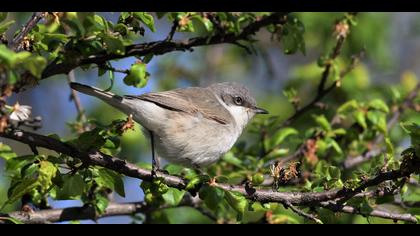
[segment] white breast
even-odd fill
[[[187,166],[206,166],[215,162],[225,153],[230,150],[240,135],[250,118],[244,108],[235,106],[229,107],[224,105],[234,118],[234,123],[226,124],[222,124],[204,117],[199,113],[191,115],[181,112],[168,110],[148,101],[136,100],[135,103],[131,104],[133,119],[147,129],[153,131],[155,139],[155,147],[159,156],[173,163],[181,164]]]

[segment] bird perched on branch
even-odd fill
[[[70,83],[71,88],[80,92],[100,99],[128,115],[132,115],[134,120],[142,126],[151,140],[154,172],[159,169],[159,160],[155,153],[170,162],[190,167],[200,168],[214,163],[224,154],[230,150],[250,120],[257,114],[269,114],[266,110],[257,107],[255,100],[246,87],[237,83],[224,82],[226,83],[217,83],[207,87],[190,87],[161,92],[146,93],[138,96],[129,95],[121,96],[79,83]]]

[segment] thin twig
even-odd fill
[[[178,19],[175,18],[173,22],[173,24],[169,33],[165,40],[166,41],[170,41],[172,40],[175,33],[179,25],[179,23]]]
[[[334,81],[331,85],[324,89],[321,94],[317,94],[315,98],[309,103],[305,106],[300,109],[296,110],[294,114],[282,123],[278,128],[281,128],[289,124],[303,114],[311,109],[324,97],[331,92],[344,77],[354,69],[358,62],[362,54],[357,55],[359,56],[353,56],[350,65],[346,69],[341,72],[338,80]],[[305,142],[301,145],[298,148],[292,155],[285,157],[280,158],[278,161],[285,163],[294,160],[298,159],[304,155],[305,146],[306,139]],[[267,155],[274,151],[275,146],[272,150],[265,150],[265,155]],[[274,160],[268,163],[271,164],[278,160]]]
[[[45,12],[34,12],[30,19],[28,21],[23,27],[18,35],[11,41],[10,46],[12,50],[16,51],[20,51],[22,48],[22,42],[26,36],[44,16]]]
[[[75,90],[71,89],[71,99],[73,100],[78,113],[78,117],[79,117],[81,122],[84,124],[87,122],[87,118],[79,97],[77,92]],[[68,79],[69,84],[76,81],[75,76],[74,70],[73,70],[69,72],[67,76],[67,81]]]
[[[412,223],[417,223],[417,221],[416,217],[410,214],[404,214],[394,213],[382,210],[376,209],[373,210],[367,213],[363,212],[363,213],[359,210],[354,207],[350,206],[344,206],[338,205],[334,203],[328,202],[321,202],[319,205],[324,208],[328,209],[335,212],[341,212],[351,214],[356,214],[366,216],[378,217],[382,218],[389,219],[396,221],[401,220],[399,221],[404,221]]]
[[[331,190],[323,192],[280,192],[264,189],[256,189],[251,194],[243,185],[235,185],[216,183],[215,186],[228,191],[235,191],[241,193],[246,197],[261,202],[283,202],[287,201],[291,204],[296,205],[309,205],[325,201],[345,198],[349,196],[353,196],[361,192],[367,187],[374,186],[389,180],[396,180],[402,177],[407,177],[412,173],[420,169],[420,161],[412,160],[413,162],[405,170],[395,170],[381,173],[361,184],[358,188],[352,189]],[[153,177],[150,170],[144,169],[128,162],[94,150],[87,152],[82,152],[75,147],[54,138],[25,131],[19,130],[14,130],[0,133],[0,137],[4,137],[28,144],[32,144],[39,147],[42,147],[77,158],[88,164],[100,166],[110,169],[127,176],[151,181]],[[158,171],[156,175],[162,179],[164,183],[171,187],[183,189],[187,186],[188,181],[180,177],[166,174]]]
[[[107,61],[117,59],[133,56],[144,56],[150,54],[159,55],[175,51],[183,51],[191,49],[194,47],[226,43],[230,44],[240,40],[246,40],[262,28],[272,24],[284,24],[286,21],[287,12],[276,12],[255,21],[244,27],[242,31],[238,34],[232,33],[223,34],[219,33],[211,36],[197,37],[179,41],[158,41],[146,43],[135,44],[126,46],[125,55],[115,54],[110,54],[105,51],[83,58],[70,62],[61,62],[63,63],[54,62],[48,65],[42,74],[42,78],[44,79],[57,74],[66,73],[75,68],[83,65],[92,64],[103,64]]]
[[[355,167],[363,163],[380,154],[383,150],[378,145],[384,140],[384,135],[380,133],[373,142],[373,149],[363,154],[356,157],[347,157],[343,165],[345,169],[350,169]],[[387,131],[391,130],[395,125],[403,113],[412,106],[413,103],[420,91],[420,81],[413,89],[404,99],[397,109],[393,112],[392,117],[388,120],[387,125]]]
[[[144,212],[148,210],[148,206],[142,202],[137,203],[110,203],[102,215],[98,215],[95,209],[96,208],[92,206],[78,207],[74,207],[54,209],[50,209],[30,212],[23,212],[19,211],[3,215],[3,220],[0,220],[0,222],[6,223],[6,218],[10,217],[15,219],[26,224],[42,224],[75,220],[93,220],[95,221],[99,218],[122,215],[131,215]]]
[[[98,68],[100,68],[111,71],[125,74],[129,74],[130,72],[130,70],[126,69],[119,69],[109,66],[105,64],[101,65],[98,65]]]
[[[325,88],[325,85],[329,76],[331,68],[331,67],[333,63],[332,62],[327,64],[322,74],[322,76],[320,82],[318,86],[317,93],[318,95],[323,93]],[[342,47],[345,40],[345,37],[340,35],[335,46],[333,50],[333,52],[330,58],[331,61],[333,61],[337,58],[340,53]]]
[[[339,78],[338,80],[334,81],[331,85],[326,88],[325,89],[323,84],[322,86],[323,90],[320,92],[319,90],[313,100],[303,107],[296,110],[294,114],[282,123],[280,124],[279,128],[289,125],[299,117],[301,116],[308,111],[315,107],[315,105],[319,102],[335,88],[339,86],[337,86],[345,76],[353,70],[359,61],[362,54],[360,54],[356,56],[353,56],[350,64],[345,70],[340,73]],[[327,66],[322,75],[321,80],[319,87],[321,87],[321,83],[322,84],[326,82],[323,82],[325,78],[328,78],[329,70],[330,70],[328,66]],[[338,43],[337,46],[339,45]]]
[[[294,212],[299,215],[312,221],[313,221],[318,224],[323,224],[323,222],[315,216],[311,214],[307,213],[291,204],[288,202],[286,202],[282,204],[286,207],[284,208],[289,208]]]

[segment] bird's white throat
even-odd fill
[[[252,118],[253,117],[253,113],[247,108],[246,107],[231,105],[233,106],[226,106],[225,104],[225,106],[232,116],[233,117],[238,128],[240,128],[240,132],[241,132]]]

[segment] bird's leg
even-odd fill
[[[198,172],[199,175],[201,175],[205,174],[201,168],[202,167],[196,164],[192,164],[193,169],[197,172]]]
[[[156,174],[157,172],[160,168],[160,162],[159,158],[155,152],[154,139],[154,135],[152,131],[148,131],[150,132],[151,145],[152,153],[152,177],[156,177]]]

